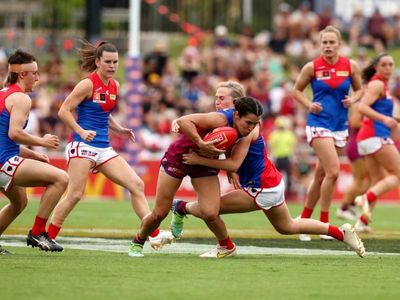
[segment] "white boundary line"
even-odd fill
[[[94,238],[68,237],[61,237],[56,240],[66,249],[90,250],[123,253],[127,253],[130,242],[129,239],[116,239]],[[237,251],[238,255],[302,255],[306,256],[329,255],[345,256],[350,255],[357,255],[352,251],[315,249],[293,248],[276,248],[249,246],[237,246]],[[200,254],[209,250],[214,247],[214,245],[186,243],[178,241],[178,242],[171,245],[168,245],[158,251],[153,250],[146,242],[144,249],[144,253],[177,254]],[[25,236],[19,235],[11,235],[7,236],[4,236],[0,243],[4,246],[21,247],[26,247]],[[367,256],[373,255],[382,256],[400,256],[400,253],[391,253],[367,252]]]

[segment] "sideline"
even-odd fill
[[[60,237],[56,240],[66,249],[89,250],[123,253],[127,253],[130,242],[129,239],[116,239],[69,237]],[[300,255],[308,256],[325,255],[334,255],[339,256],[356,255],[353,251],[312,249],[290,248],[274,248],[250,246],[237,246],[237,251],[238,255]],[[171,245],[168,245],[157,251],[153,250],[146,242],[144,249],[144,253],[181,254],[201,254],[216,246],[214,245],[186,243],[178,241],[178,242]],[[7,235],[2,238],[1,244],[4,246],[21,247],[27,247],[25,240],[26,236],[20,235]],[[367,252],[366,256],[376,255],[381,256],[400,256],[400,253]]]

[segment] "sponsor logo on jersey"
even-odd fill
[[[110,97],[109,95],[110,100],[114,100],[115,102],[116,98],[116,94],[110,94]]]
[[[337,71],[336,74],[338,77],[347,77],[349,76],[349,72],[347,71]]]
[[[331,71],[327,70],[320,70],[322,71],[317,71],[316,74],[316,79],[319,80],[326,80],[331,79]]]
[[[106,94],[104,93],[94,93],[93,98],[93,102],[98,103],[106,103]]]

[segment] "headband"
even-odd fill
[[[22,71],[22,64],[9,64],[8,67],[8,71],[14,73],[18,73]]]

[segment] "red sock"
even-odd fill
[[[305,207],[304,207],[301,214],[301,218],[310,218],[313,212],[313,209],[312,209]]]
[[[52,223],[51,223],[48,228],[48,234],[51,239],[55,239],[56,238],[58,234],[61,229],[62,228],[55,225]]]
[[[369,223],[367,218],[363,215],[361,215],[359,219],[360,221],[366,225],[368,225],[368,223]]]
[[[180,200],[177,205],[177,211],[180,215],[184,215],[183,216],[187,214],[186,207],[187,202]]]
[[[46,224],[48,219],[45,219],[38,216],[36,216],[34,224],[31,230],[32,235],[36,236],[41,234],[45,232],[46,232],[46,228],[45,230]]]
[[[228,249],[233,249],[235,245],[234,244],[230,238],[229,235],[227,238],[223,240],[219,240],[219,244],[220,246],[224,246]]]
[[[377,197],[374,192],[370,191],[368,191],[366,195],[367,201],[368,199],[369,204],[374,203],[372,202],[376,201]]]
[[[332,225],[329,225],[328,230],[327,236],[328,235],[340,241],[343,241],[344,237],[344,235],[342,231],[337,227]]]
[[[155,237],[160,233],[160,229],[158,227],[157,229],[153,231],[150,235],[150,237],[154,238]]]
[[[329,221],[329,211],[321,211],[320,214],[320,221],[324,223],[328,223]]]

